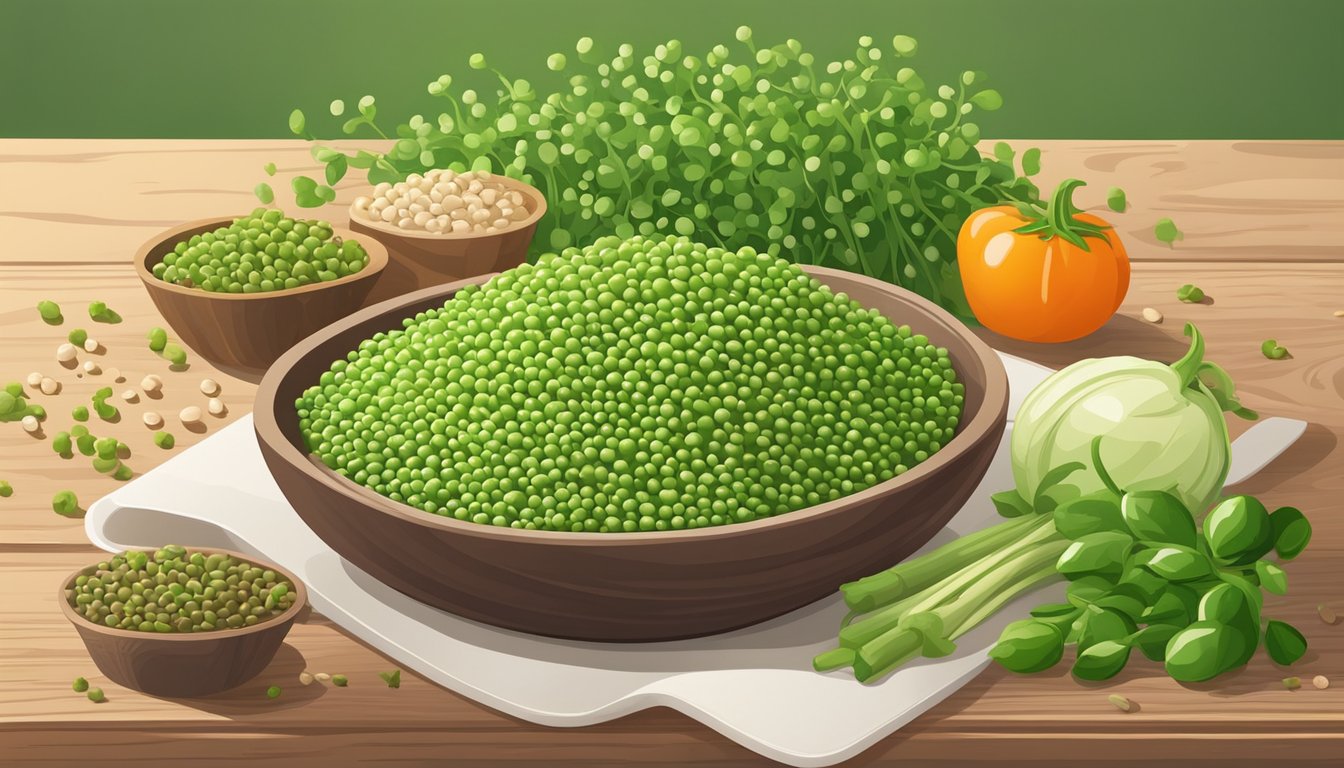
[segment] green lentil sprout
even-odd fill
[[[94,703],[102,703],[106,701],[105,694],[101,688],[90,688],[87,692],[87,698]]]
[[[334,686],[339,687],[348,687],[348,679],[346,675],[337,674],[332,676],[331,681]]]
[[[272,685],[266,691],[266,695],[268,699],[275,699],[281,697],[282,690],[280,686],[276,686]]]
[[[26,416],[31,415],[40,420],[45,419],[46,415],[45,409],[38,405],[29,403],[22,384],[17,382],[12,382],[5,385],[0,391],[0,422],[15,422],[20,421]]]
[[[252,293],[290,289],[313,283],[331,281],[359,272],[368,265],[368,255],[359,243],[335,236],[330,222],[288,219],[279,210],[258,208],[252,213],[216,230],[199,234],[179,243],[152,270],[155,277],[170,283],[211,292]],[[174,348],[174,344],[167,344],[165,352]],[[157,342],[151,334],[151,348]]]
[[[397,669],[389,672],[385,672],[379,673],[379,677],[386,683],[387,687],[397,689],[401,686],[401,670]]]
[[[68,341],[74,345],[82,348],[88,338],[88,334],[86,330],[81,328],[77,328],[70,331],[67,337]]]
[[[71,413],[72,417],[75,421],[84,422],[88,421],[89,417],[89,409],[85,406],[81,405],[73,408]]]
[[[75,692],[81,693],[86,692],[89,688],[89,683],[84,677],[78,677],[73,680],[72,689]]]
[[[164,431],[159,431],[154,435],[153,440],[154,444],[158,447],[165,450],[173,448],[175,444],[175,438],[171,433]]]
[[[7,481],[0,480],[0,498],[7,498],[13,495],[13,486]]]
[[[547,197],[549,213],[538,222],[532,256],[613,235],[624,237],[673,232],[732,250],[747,246],[776,255],[860,272],[907,287],[969,319],[955,258],[957,232],[970,211],[1007,202],[1039,203],[1039,191],[1027,176],[1037,169],[1036,153],[1023,152],[1021,177],[1009,156],[979,152],[980,118],[1004,103],[983,72],[964,70],[941,83],[923,78],[909,59],[919,51],[915,40],[902,34],[881,41],[861,36],[851,54],[827,62],[794,39],[764,41],[744,26],[733,41],[701,48],[672,39],[640,50],[624,44],[607,51],[590,38],[582,38],[572,54],[539,51],[533,69],[506,73],[489,67],[486,59],[463,50],[472,67],[486,67],[498,78],[494,89],[463,88],[447,73],[426,85],[440,107],[390,125],[370,95],[360,100],[358,117],[333,119],[326,133],[391,138],[383,152],[341,151],[321,144],[313,150],[331,180],[351,168],[363,169],[370,184],[393,183],[430,169],[488,170],[533,184]],[[300,207],[324,206],[333,195],[310,176],[292,179]],[[295,109],[289,121],[294,134],[310,139],[324,129]],[[557,70],[563,85],[550,92],[533,86]]]
[[[66,459],[72,458],[73,454],[73,442],[70,433],[62,431],[57,433],[52,440],[52,448],[55,453]]]
[[[696,244],[685,238],[604,238],[589,247],[550,254],[462,291],[442,306],[405,319],[402,329],[376,335],[333,365],[295,403],[307,447],[333,471],[400,503],[460,520],[516,528],[580,532],[664,531],[730,524],[779,515],[861,491],[910,470],[952,439],[961,416],[964,390],[944,348],[817,282],[790,262],[745,247],[735,252]]]
[[[285,613],[294,603],[293,584],[273,570],[223,553],[193,551],[171,544],[153,552],[133,550],[121,553],[97,564],[89,574],[78,576],[66,593],[72,607],[90,621],[112,628],[145,632],[182,633],[236,629],[275,619]]]
[[[172,365],[177,366],[185,365],[187,358],[187,353],[181,346],[175,343],[167,342],[161,353],[162,357],[168,360]]]
[[[147,334],[149,350],[156,352],[162,352],[167,344],[167,333],[162,327],[153,327]]]

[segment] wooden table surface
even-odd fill
[[[919,719],[850,762],[854,765],[1084,764],[1275,760],[1299,764],[1335,764],[1344,750],[1344,624],[1327,626],[1316,615],[1317,603],[1332,604],[1344,615],[1344,400],[1344,283],[1344,142],[1133,142],[1043,141],[1043,187],[1069,175],[1092,181],[1078,196],[1084,206],[1098,209],[1108,186],[1125,187],[1132,209],[1112,217],[1136,263],[1128,299],[1107,327],[1081,342],[1040,348],[984,334],[998,347],[1055,366],[1088,356],[1128,353],[1171,360],[1183,350],[1182,323],[1195,320],[1208,337],[1208,357],[1231,370],[1249,408],[1312,422],[1304,439],[1242,490],[1307,511],[1317,532],[1309,552],[1290,565],[1291,595],[1270,601],[1270,611],[1304,629],[1312,648],[1290,674],[1334,677],[1335,687],[1285,691],[1279,680],[1289,673],[1263,659],[1211,684],[1181,686],[1141,659],[1107,684],[1079,685],[1064,670],[1023,678],[992,668]],[[375,674],[393,665],[316,614],[295,627],[274,663],[256,681],[223,695],[197,700],[156,700],[104,681],[53,601],[61,577],[98,557],[79,521],[55,515],[51,495],[68,487],[86,505],[114,487],[81,458],[65,461],[11,423],[0,429],[0,475],[16,489],[0,509],[0,764],[59,764],[98,754],[102,763],[171,754],[211,755],[220,766],[258,759],[276,763],[595,766],[632,764],[744,766],[768,762],[672,710],[649,710],[600,726],[554,730],[510,718],[407,674],[399,691],[384,687]],[[176,429],[180,451],[248,411],[254,386],[216,373],[197,357],[186,372],[173,373],[144,346],[146,328],[163,323],[128,265],[131,253],[151,234],[185,220],[249,210],[266,161],[288,172],[316,167],[300,142],[0,140],[0,381],[22,380],[33,370],[61,378],[63,392],[39,399],[51,414],[48,430],[69,429],[68,411],[102,385],[123,389],[153,371],[167,380],[164,400],[122,406],[125,420],[113,430],[133,448],[132,467],[142,473],[170,454],[152,445],[139,416],[149,406],[168,414],[203,400],[196,386],[205,375],[220,380],[230,412],[198,434]],[[55,363],[54,350],[72,327],[85,327],[107,350],[96,358],[105,369],[119,368],[128,384],[111,383],[110,372],[78,378]],[[349,689],[300,686],[296,676],[303,670],[348,674]],[[1185,236],[1172,248],[1155,241],[1151,225],[1163,215],[1173,218]],[[79,674],[104,688],[110,701],[97,706],[69,689]],[[84,307],[103,300],[125,318],[119,326],[91,323]],[[63,305],[65,326],[47,327],[33,308],[43,298]],[[1212,303],[1181,305],[1174,290],[1187,281],[1204,288]],[[352,175],[326,216],[339,220],[359,183]],[[1266,360],[1258,347],[1272,337],[1292,351],[1288,360]],[[1125,715],[1106,701],[1115,692],[1139,704]],[[1167,318],[1157,326],[1138,319],[1144,306],[1158,308]],[[263,689],[278,682],[284,697],[268,702]]]

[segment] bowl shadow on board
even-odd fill
[[[286,641],[281,646],[270,664],[255,677],[232,689],[201,697],[156,697],[198,710],[239,720],[273,716],[277,710],[291,709],[307,705],[325,695],[327,686],[316,681],[306,686],[299,682],[298,675],[307,668],[306,659],[298,649]],[[275,699],[268,699],[266,691],[272,685],[282,688],[281,695]]]
[[[1083,338],[1064,343],[1038,343],[1022,341],[1003,336],[983,327],[974,327],[973,332],[994,349],[1058,369],[1082,359],[1126,355],[1171,363],[1183,356],[1189,347],[1188,340],[1183,334],[1184,323],[1174,321],[1154,324],[1126,316],[1116,315],[1099,330]]]

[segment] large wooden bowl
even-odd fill
[[[370,260],[360,272],[327,282],[314,283],[292,289],[246,294],[211,292],[177,285],[156,278],[150,270],[179,242],[198,234],[230,225],[236,217],[196,220],[154,236],[138,250],[134,261],[135,269],[156,307],[187,346],[226,373],[254,381],[285,351],[299,340],[362,307],[388,261],[387,250],[372,237],[358,235],[348,229],[333,227],[334,235],[360,243]]]
[[[426,288],[508,269],[520,265],[525,259],[539,221],[547,210],[547,201],[539,190],[521,181],[501,175],[493,175],[492,180],[522,195],[529,216],[496,233],[435,233],[401,229],[380,219],[369,219],[358,214],[352,205],[349,214],[350,228],[356,232],[378,239],[389,251],[389,264],[373,291],[372,300],[381,301]]]
[[[255,427],[264,458],[281,490],[309,526],[340,555],[384,583],[424,603],[489,624],[549,636],[602,641],[655,641],[698,636],[739,628],[775,617],[833,593],[843,583],[892,565],[928,541],[961,507],[989,466],[1005,426],[1008,391],[1007,375],[995,354],[948,313],[912,293],[879,281],[834,269],[805,268],[820,281],[945,346],[966,391],[959,433],[932,457],[905,474],[835,501],[763,520],[695,530],[601,534],[533,531],[475,524],[432,514],[395,502],[335,474],[307,455],[295,410],[295,399],[337,360],[376,333],[401,328],[401,319],[442,303],[467,284],[483,282],[488,276],[430,289],[372,306],[301,342],[283,356],[262,381],[255,405]]]
[[[308,601],[305,586],[293,574],[273,564],[238,552],[210,549],[275,571],[294,585],[296,597],[289,609],[281,616],[247,627],[190,633],[165,633],[134,631],[96,624],[74,610],[70,603],[69,593],[77,576],[93,574],[96,564],[80,569],[62,581],[58,591],[58,599],[62,612],[80,635],[96,667],[111,680],[123,686],[157,696],[172,697],[192,697],[203,696],[234,688],[257,676],[273,659],[287,633]]]

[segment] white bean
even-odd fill
[[[44,377],[38,372],[33,372],[28,375],[26,380],[29,387],[34,388],[39,388]]]
[[[154,411],[146,411],[142,417],[143,422],[149,429],[157,429],[163,425],[164,421],[161,415]]]
[[[205,378],[201,380],[199,387],[201,392],[208,397],[214,397],[220,392],[221,388],[218,382],[210,378]]]
[[[139,394],[133,389],[127,389],[122,392],[121,396],[124,401],[128,403],[136,403],[139,399]]]
[[[160,391],[163,385],[162,379],[153,373],[144,377],[140,384],[141,389],[148,394],[152,394]]]
[[[101,372],[101,369],[95,361],[91,360],[88,360],[83,363],[83,370],[90,375],[95,375]]]
[[[92,353],[97,351],[100,347],[99,342],[92,338],[87,338],[82,346],[86,351]]]
[[[40,424],[35,416],[31,415],[25,415],[20,422],[25,432],[32,434],[38,432],[40,428]]]
[[[397,209],[390,205],[381,211],[380,218],[384,221],[389,223],[394,222],[397,218]]]
[[[77,354],[77,349],[72,343],[64,343],[57,347],[56,356],[57,361],[62,363],[74,360]]]
[[[202,412],[200,408],[196,406],[189,406],[182,409],[179,413],[179,417],[183,424],[188,425],[199,423],[202,418]]]
[[[228,411],[222,400],[216,397],[211,397],[207,403],[207,409],[208,413],[217,417],[222,416]]]
[[[55,379],[48,377],[43,377],[39,383],[39,390],[45,395],[51,396],[56,394],[60,391],[61,387],[60,383]]]

